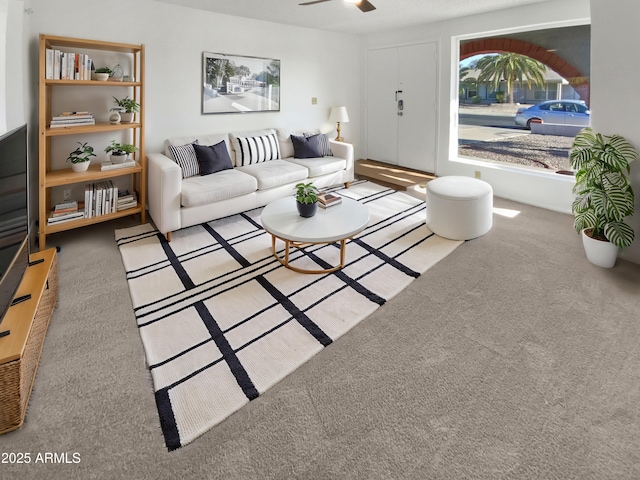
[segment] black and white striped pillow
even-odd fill
[[[328,138],[326,134],[310,133],[302,133],[306,137],[310,137],[314,135],[318,135],[319,145],[322,152],[322,156],[333,156],[330,146]]]
[[[169,145],[169,151],[173,157],[173,160],[182,168],[182,177],[183,179],[198,175],[200,174],[199,165],[195,150],[192,143],[180,146],[173,145]]]
[[[275,133],[262,136],[250,137],[237,137],[239,148],[236,155],[240,165],[244,166],[281,158],[279,144]]]

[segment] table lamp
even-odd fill
[[[340,136],[340,123],[343,122],[345,123],[349,121],[347,110],[345,106],[339,106],[337,107],[332,107],[329,120],[333,122],[337,122],[337,137],[334,139],[337,141],[344,141],[344,138]]]

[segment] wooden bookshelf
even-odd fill
[[[144,132],[145,116],[144,93],[144,45],[128,44],[41,34],[39,39],[39,245],[41,250],[45,250],[47,235],[98,223],[129,215],[140,215],[141,223],[146,223],[146,162]],[[134,208],[108,214],[52,225],[46,223],[52,207],[51,192],[53,188],[82,183],[84,184],[132,175],[133,189],[137,192],[138,205]],[[80,140],[82,135],[94,133],[119,131],[130,130],[133,134],[133,143],[139,150],[133,155],[137,163],[135,167],[100,171],[100,165],[91,165],[87,172],[76,173],[69,168],[54,168],[52,160],[52,146],[57,138],[72,136]],[[83,96],[90,95],[94,98],[104,97],[110,101],[113,88],[123,89],[123,93],[140,104],[140,110],[134,123],[111,124],[107,122],[98,122],[94,125],[51,128],[50,123],[52,116],[52,102],[61,89],[81,88]],[[56,49],[78,53],[89,51],[115,52],[131,56],[132,72],[135,81],[126,82],[87,80],[54,79],[46,78],[46,49]]]

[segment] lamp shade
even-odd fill
[[[337,107],[332,107],[331,110],[329,121],[334,122],[339,122],[344,123],[349,122],[349,119],[346,107],[344,106],[339,106]]]

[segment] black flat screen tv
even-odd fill
[[[17,289],[29,264],[29,225],[28,194],[27,125],[24,125],[0,136],[0,324],[12,302]]]

